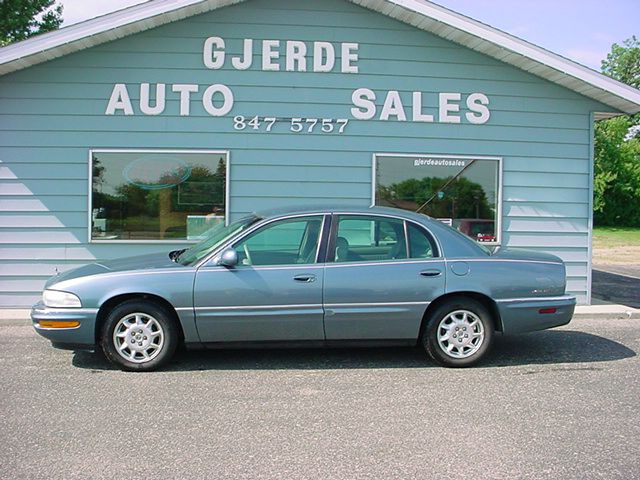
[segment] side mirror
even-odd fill
[[[230,268],[235,267],[238,263],[239,259],[238,258],[238,254],[236,250],[232,248],[229,248],[223,251],[217,263],[220,265]]]

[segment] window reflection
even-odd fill
[[[479,242],[488,243],[497,242],[498,236],[497,228],[499,165],[499,160],[480,158],[446,158],[423,156],[381,156],[376,156],[376,205],[390,206],[407,210],[418,211],[439,219]]]
[[[227,157],[224,153],[147,152],[136,152],[94,151],[92,155],[92,240],[173,240],[196,239],[203,233],[218,223],[225,223],[225,200]]]

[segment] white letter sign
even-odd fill
[[[354,118],[361,120],[370,120],[376,115],[376,107],[375,103],[376,95],[372,90],[364,88],[359,88],[352,93],[352,102],[355,107],[351,109],[351,113]]]
[[[305,56],[307,51],[306,44],[301,41],[286,41],[286,71],[293,71],[306,72],[306,61]]]
[[[313,56],[314,66],[314,72],[330,72],[333,68],[335,64],[335,51],[333,45],[327,42],[314,42],[314,52]]]
[[[171,91],[180,93],[180,116],[189,116],[190,112],[190,94],[198,92],[198,85],[192,84],[174,84]]]
[[[225,46],[225,41],[219,37],[210,37],[205,40],[203,51],[203,61],[205,66],[210,69],[221,69],[225,60],[225,54],[224,50]],[[214,47],[221,50],[214,50]]]
[[[471,111],[480,114],[475,116],[473,113],[466,113],[466,117],[469,122],[473,124],[484,124],[490,119],[490,112],[487,106],[489,105],[489,100],[487,96],[481,93],[472,93],[467,99],[467,106]]]
[[[440,93],[439,98],[439,121],[443,123],[460,123],[461,120],[459,116],[455,115],[449,115],[450,112],[459,112],[459,104],[453,104],[448,102],[453,101],[458,101],[462,98],[460,93]]]
[[[388,120],[391,115],[396,116],[399,121],[406,121],[406,116],[402,102],[398,91],[389,91],[385,100],[380,117],[380,120]]]
[[[245,39],[244,42],[243,60],[238,57],[232,57],[232,63],[233,67],[238,70],[246,70],[250,68],[252,64],[253,60],[253,39]]]
[[[359,57],[357,51],[359,47],[359,43],[343,43],[341,46],[341,71],[344,73],[359,73],[358,66],[353,64],[352,62],[357,62]]]
[[[279,53],[278,49],[280,44],[279,40],[263,40],[262,57],[262,69],[265,71],[277,71],[281,69],[278,62],[279,57]]]
[[[202,101],[205,109],[211,116],[219,117],[225,115],[230,112],[233,107],[234,102],[233,93],[227,86],[220,84],[216,84],[208,87],[204,92]],[[216,107],[213,102],[213,96],[217,93],[221,93],[223,97],[223,103],[221,107]]]
[[[124,115],[133,115],[133,110],[129,95],[125,84],[115,84],[104,115],[114,115],[116,110],[123,110]]]
[[[140,87],[140,111],[146,115],[157,115],[162,113],[165,108],[165,84],[160,83],[156,84],[155,103],[154,107],[150,106],[150,83],[142,83]]]

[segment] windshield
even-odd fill
[[[206,255],[232,236],[239,233],[260,219],[259,217],[252,215],[243,218],[226,226],[223,224],[219,224],[210,229],[202,235],[203,239],[201,242],[194,245],[180,254],[174,261],[183,265],[190,265],[205,257]]]

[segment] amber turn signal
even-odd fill
[[[62,321],[46,320],[42,320],[38,322],[40,327],[45,328],[74,328],[79,326],[81,322],[75,321]]]

